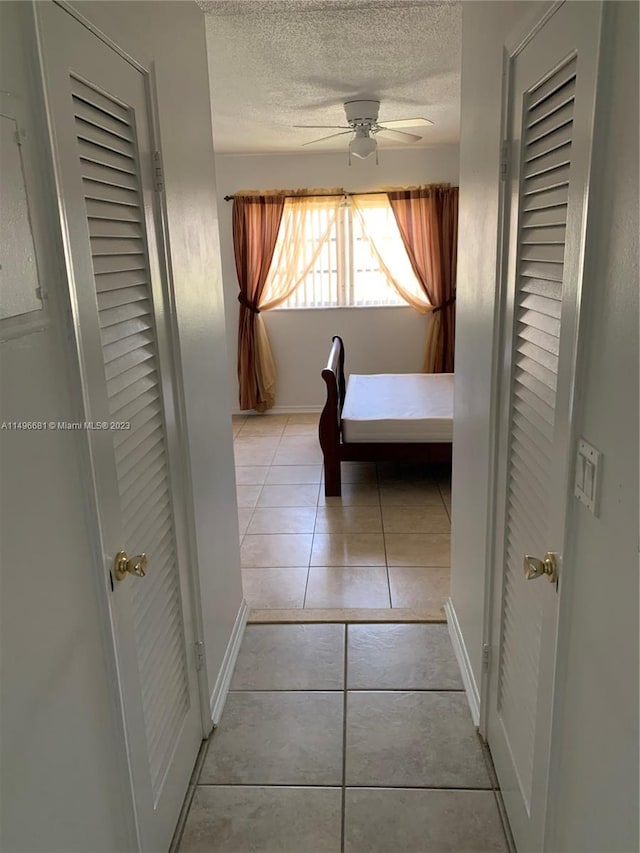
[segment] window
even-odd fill
[[[300,282],[287,299],[278,306],[280,310],[308,308],[394,306],[402,306],[408,304],[390,283],[387,273],[381,267],[378,256],[393,260],[393,274],[400,277],[407,290],[424,300],[424,295],[411,266],[390,205],[380,203],[380,195],[373,196],[370,204],[364,199],[360,206],[360,216],[347,198],[336,208],[311,208],[306,214],[304,229],[304,251],[299,253]],[[271,274],[275,281],[286,272],[274,269]],[[283,221],[281,236],[287,231],[287,223]],[[370,239],[374,239],[378,252],[373,250]],[[277,247],[273,259],[281,255]],[[285,207],[283,220],[290,214]],[[304,274],[311,258],[313,262]]]

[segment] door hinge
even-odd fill
[[[154,154],[154,187],[156,192],[163,192],[164,188],[164,178],[160,152],[156,151]]]
[[[196,658],[196,669],[198,670],[202,669],[204,662],[204,643],[201,641],[196,641],[194,645],[195,645]]]
[[[488,643],[484,643],[482,651],[482,664],[484,669],[488,669],[490,660],[490,647]]]
[[[508,176],[509,168],[509,143],[504,140],[501,146],[500,161],[500,179],[505,181]]]

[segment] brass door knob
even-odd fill
[[[546,576],[549,582],[555,583],[558,577],[556,557],[555,553],[547,552],[544,560],[528,555],[524,559],[524,571],[525,579],[532,580],[542,576]]]
[[[147,569],[147,557],[144,553],[130,558],[124,550],[117,553],[114,562],[114,573],[117,580],[122,581],[129,573],[138,577],[145,577]]]

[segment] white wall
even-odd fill
[[[72,4],[146,68],[153,66],[157,87],[158,110],[173,278],[186,411],[195,522],[195,536],[202,601],[209,690],[213,690],[242,597],[238,538],[228,534],[237,528],[231,421],[230,417],[224,307],[220,261],[219,238],[204,16],[195,4],[184,2],[100,2],[81,0]]]
[[[133,844],[126,823],[126,793],[118,790],[126,756],[118,748],[118,718],[100,624],[93,551],[88,532],[91,527],[80,433],[0,431],[1,603],[2,706],[0,740],[0,849],[17,853],[132,850]],[[144,67],[155,69],[178,330],[188,426],[188,446],[195,518],[194,538],[202,595],[209,689],[215,684],[242,598],[237,529],[223,301],[217,233],[215,185],[204,18],[194,3],[90,3],[73,4]],[[54,232],[40,269],[50,292],[50,324],[43,330],[0,343],[1,420],[81,420],[77,391],[77,366],[67,359],[70,348],[67,284],[60,259],[55,195],[50,184],[50,157],[46,151],[34,37],[30,25],[31,3],[1,3],[2,89],[17,90],[32,121],[31,134],[44,143],[38,158],[43,171],[41,202]],[[188,157],[185,153],[185,128],[189,128]]]
[[[638,656],[638,469],[639,465],[638,230],[638,100],[638,4],[622,2],[605,3],[602,67],[595,135],[592,230],[587,252],[584,291],[586,319],[582,372],[578,384],[580,433],[603,453],[603,475],[599,517],[594,517],[583,505],[573,501],[573,556],[562,595],[564,632],[559,639],[558,717],[553,750],[550,827],[547,849],[556,853],[628,853],[639,849]]]
[[[428,316],[420,315],[407,307],[387,308],[351,308],[269,312],[264,315],[278,374],[275,406],[289,409],[322,408],[326,389],[319,374],[326,363],[332,335],[341,334],[345,342],[347,372],[420,372],[422,365]],[[227,328],[227,338],[232,407],[238,409],[237,361],[238,287],[234,261],[231,220],[231,202],[224,202],[223,197],[241,189],[341,187],[349,191],[367,191],[390,186],[404,186],[437,182],[458,183],[458,147],[449,145],[417,149],[381,149],[379,167],[371,160],[355,160],[349,168],[346,149],[339,153],[312,153],[254,156],[217,155],[218,196]]]
[[[452,493],[456,508],[452,519],[451,598],[461,628],[478,690],[481,682],[489,475],[490,421],[490,397],[494,328],[497,315],[496,282],[503,57],[503,45],[508,34],[529,16],[538,4],[530,2],[501,2],[468,2],[463,5],[459,225],[456,325],[456,378]]]
[[[578,432],[605,454],[599,518],[594,517],[576,501],[571,508],[575,558],[565,567],[559,644],[548,830],[545,849],[554,853],[625,853],[638,849],[638,177],[638,5],[608,1],[605,5],[605,35],[594,154],[593,217],[587,248],[583,297],[586,321],[578,390]],[[506,36],[529,20],[534,3],[468,3],[463,8],[462,136],[460,150],[460,244],[458,285],[451,595],[478,686],[481,678],[489,472],[488,468],[491,359],[494,333],[502,49]]]

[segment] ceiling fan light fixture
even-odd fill
[[[361,159],[365,159],[375,152],[377,148],[377,141],[368,134],[357,134],[355,139],[350,144],[350,152],[352,155]]]

